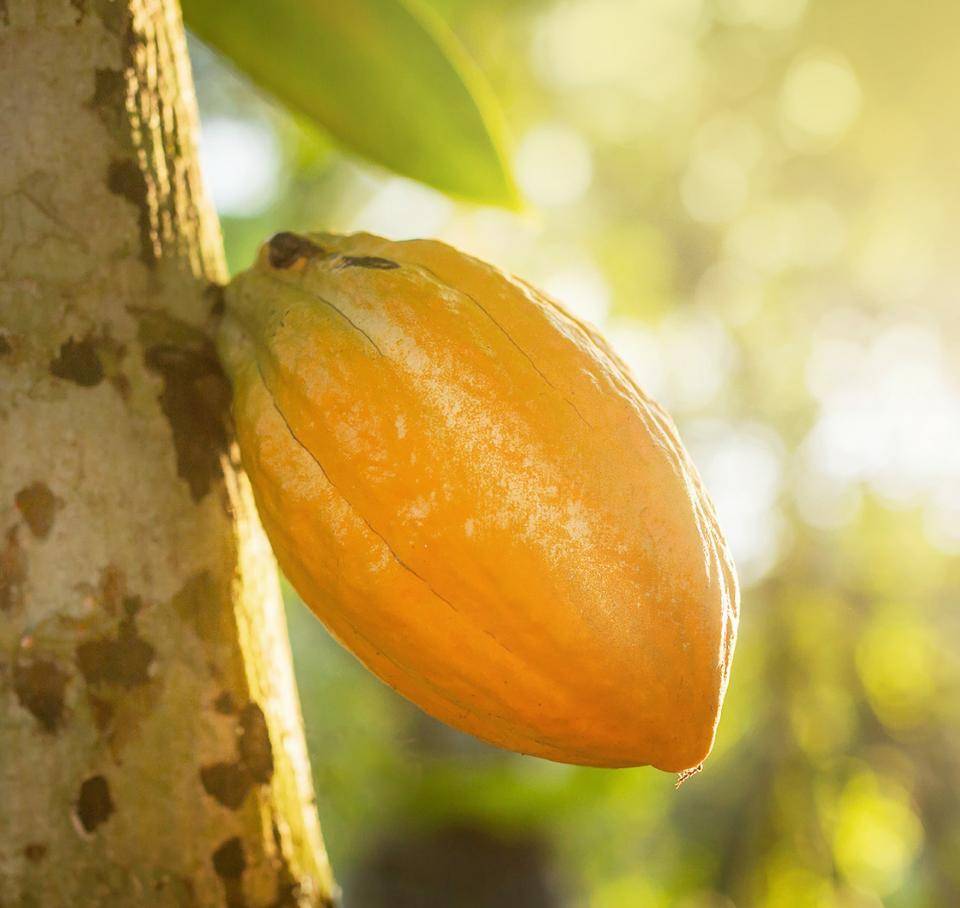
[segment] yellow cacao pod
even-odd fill
[[[233,384],[236,434],[262,519],[281,567],[305,601],[342,643],[379,677],[435,717],[496,745],[561,762],[614,767],[650,764],[670,772],[696,768],[710,751],[729,672],[738,619],[738,582],[715,513],[669,416],[643,392],[602,338],[529,285],[437,241],[390,242],[372,235],[282,234],[264,245],[254,266],[230,283],[220,347]]]

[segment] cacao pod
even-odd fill
[[[284,233],[264,245],[254,266],[231,282],[219,346],[234,389],[233,410],[239,447],[268,536],[288,580],[334,635],[379,677],[435,717],[496,745],[566,763],[615,767],[650,764],[670,772],[694,769],[710,751],[729,672],[738,622],[738,582],[711,503],[667,413],[644,393],[603,339],[533,287],[437,241],[392,242],[374,236]]]

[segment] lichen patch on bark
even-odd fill
[[[217,697],[213,704],[214,709],[220,714],[229,715],[236,712],[236,704],[233,696],[230,691],[223,691]]]
[[[100,774],[86,779],[81,785],[75,808],[76,817],[85,832],[92,833],[110,818],[116,809],[106,778]]]
[[[24,848],[24,857],[29,861],[33,863],[38,863],[46,857],[48,850],[48,846],[40,842],[30,842]]]
[[[218,590],[211,573],[206,570],[201,570],[189,576],[171,600],[171,604],[175,612],[190,628],[193,633],[205,643],[211,643],[218,639],[223,623],[223,609]],[[225,692],[225,696],[230,696],[229,692]]]
[[[7,532],[5,541],[0,548],[0,612],[11,612],[23,606],[24,600],[24,587],[27,577],[27,563],[26,556],[19,543],[17,527],[13,527]]]
[[[71,337],[61,345],[58,355],[50,363],[50,371],[52,375],[74,383],[83,387],[94,387],[104,379],[104,370],[93,340],[89,337],[77,340]]]
[[[213,864],[218,875],[225,878],[239,878],[246,868],[246,861],[241,840],[236,836],[225,841],[213,854]]]
[[[46,658],[32,659],[28,656],[17,659],[13,668],[14,690],[20,705],[31,713],[43,731],[51,734],[56,732],[63,721],[65,705],[65,694],[71,675],[54,661]]]
[[[95,110],[111,133],[119,139],[124,138],[125,116],[125,104],[129,91],[128,78],[123,70],[111,68],[96,68],[94,72],[94,90],[89,102],[90,109]]]
[[[200,777],[204,790],[212,797],[230,810],[236,810],[241,806],[254,785],[254,780],[241,762],[218,762],[201,768]]]
[[[109,190],[134,205],[137,211],[140,234],[140,258],[143,263],[151,267],[155,264],[159,254],[151,222],[151,210],[150,189],[144,174],[135,160],[128,158],[113,160],[109,166],[106,180]]]
[[[127,591],[124,574],[112,565],[102,571],[94,600],[106,616],[117,619],[113,631],[92,636],[77,647],[75,657],[78,668],[85,683],[87,704],[94,726],[116,761],[120,762],[125,748],[137,737],[157,706],[162,693],[162,679],[156,646],[142,635],[136,620],[145,607],[141,597]]]
[[[166,344],[158,344],[147,349],[145,359],[148,368],[162,377],[163,388],[159,396],[160,404],[170,426],[176,451],[178,473],[187,483],[194,501],[202,499],[222,473],[220,460],[227,448],[227,433],[224,423],[231,392],[212,347],[193,349]]]
[[[96,638],[82,643],[77,647],[76,656],[78,668],[89,685],[115,685],[121,688],[132,688],[148,684],[156,655],[156,649],[139,635],[134,616],[128,616],[121,620],[115,637],[108,636]]]
[[[238,746],[240,762],[245,766],[254,780],[262,785],[268,783],[273,775],[274,767],[273,755],[266,721],[263,711],[257,703],[249,703],[241,712],[239,719],[239,729]]]
[[[232,837],[221,844],[214,852],[212,856],[212,862],[215,872],[222,880],[224,889],[226,905],[230,908],[244,908],[247,904],[243,891],[242,880],[243,875],[247,868],[247,862],[243,844],[239,837]]]
[[[250,702],[241,710],[236,720],[237,758],[232,762],[221,761],[202,767],[200,772],[201,782],[205,791],[228,809],[237,810],[254,787],[270,783],[274,770],[274,758],[266,719],[262,710],[258,704]]]
[[[43,539],[48,536],[52,528],[57,511],[62,507],[62,501],[55,496],[47,485],[41,481],[36,481],[22,488],[15,496],[15,504],[35,537]]]

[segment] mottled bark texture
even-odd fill
[[[228,391],[207,334],[218,310],[224,267],[218,226],[200,185],[195,151],[196,111],[179,10],[173,0],[0,0],[0,509],[0,906],[17,906],[329,905],[332,883],[317,825],[275,568],[224,420]]]

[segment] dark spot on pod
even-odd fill
[[[239,808],[255,782],[247,770],[242,764],[221,762],[202,767],[200,773],[201,783],[208,794],[228,809],[235,810]]]
[[[60,502],[45,483],[38,481],[21,489],[15,496],[15,503],[35,537],[45,538],[51,530],[56,512],[60,506]]]
[[[273,268],[284,269],[291,267],[300,260],[324,254],[324,249],[307,238],[291,232],[281,232],[273,236],[268,242],[267,246],[269,263]]]
[[[94,343],[90,338],[78,341],[71,338],[61,346],[58,356],[50,362],[50,372],[55,376],[75,383],[84,387],[94,387],[104,379],[104,370]]]
[[[63,717],[65,692],[70,676],[55,663],[44,659],[38,659],[27,664],[18,662],[14,668],[14,689],[20,704],[32,714],[44,731],[54,733],[60,725]]]
[[[213,865],[218,876],[227,879],[238,879],[246,869],[246,862],[242,842],[237,836],[227,840],[217,848],[213,855]]]
[[[48,849],[48,845],[41,843],[33,842],[27,844],[24,848],[24,855],[29,862],[36,863],[42,860],[46,856]]]
[[[82,783],[76,806],[76,815],[85,831],[92,832],[106,821],[114,813],[115,809],[106,779],[101,774],[87,779]]]
[[[388,270],[399,268],[401,266],[396,262],[382,257],[370,256],[343,256],[339,267],[360,267],[369,269]]]
[[[6,355],[12,352],[12,347],[6,337],[0,334],[0,355]]]

